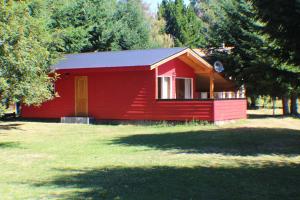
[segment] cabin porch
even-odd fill
[[[159,76],[157,82],[157,95],[155,108],[153,112],[155,113],[154,120],[179,120],[184,121],[197,120],[215,122],[239,119],[245,119],[247,116],[246,112],[247,110],[247,104],[245,96],[245,90],[243,86],[239,88],[231,81],[226,79],[218,73],[211,72],[209,73],[200,73],[194,74],[194,77],[175,77]]]

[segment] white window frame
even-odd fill
[[[181,79],[188,80],[186,79],[191,80],[191,98],[189,99],[193,99],[194,97],[194,83],[192,82],[194,82],[193,78],[181,77],[175,77],[175,82],[176,84],[176,79]],[[175,98],[177,98],[177,92],[175,95]],[[175,84],[175,89],[177,87]],[[187,99],[185,96],[184,100],[185,99]],[[186,96],[186,93],[185,95]]]
[[[169,94],[170,98],[169,99],[172,99],[173,97],[173,87],[172,80],[172,76],[157,76],[157,84],[158,82],[158,78],[162,78],[162,84],[161,87],[162,85],[161,91],[161,95],[160,93],[161,98],[158,98],[158,94],[157,97],[157,99],[167,99],[169,98],[163,98],[164,85],[163,82],[164,83],[163,79],[166,78],[170,78],[170,96]]]

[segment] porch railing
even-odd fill
[[[239,92],[214,92],[213,98],[210,98],[209,92],[199,92],[201,93],[196,93],[193,98],[182,98],[184,99],[179,98],[161,99],[157,99],[160,100],[195,100],[210,100],[214,99],[219,100],[225,99],[223,100],[238,99],[244,99],[246,98],[245,93]]]
[[[246,113],[247,107],[245,98],[234,98],[228,99],[225,98],[221,99],[159,99],[153,108],[155,112],[153,116],[157,120],[203,120],[212,122],[246,118]]]
[[[233,92],[221,91],[223,92],[214,92],[214,99],[234,99],[245,98],[245,93],[241,91]],[[209,97],[209,92],[200,92],[199,95],[196,95],[200,98],[198,99],[208,99]]]

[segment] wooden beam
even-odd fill
[[[206,72],[200,71],[202,72],[198,72],[197,75],[201,76],[205,76],[209,77],[211,72]]]
[[[209,71],[209,69],[206,65],[201,62],[196,58],[194,56],[190,56],[192,55],[188,52],[188,53],[184,55],[186,55],[186,59],[190,61],[191,62],[195,63],[195,64],[203,69],[203,70],[208,71]]]
[[[214,99],[214,76],[213,72],[211,72],[209,77],[210,83],[210,99]]]
[[[200,65],[199,62],[197,63],[192,60],[189,58],[184,54],[183,56],[182,54],[179,58],[180,60],[184,62],[188,65],[192,67],[194,69],[198,71],[202,71],[203,72],[207,70],[204,66]]]
[[[205,66],[208,68],[213,69],[212,65],[210,64],[199,55],[192,50],[191,49],[187,49],[189,50],[187,54],[188,56],[189,57],[194,58],[198,60]]]
[[[165,59],[162,60],[152,65],[151,65],[150,69],[152,70],[163,64],[167,62],[184,54],[186,54],[187,57],[197,63],[199,63],[202,65],[196,64],[198,65],[208,69],[209,70],[213,70],[213,67],[206,61],[200,56],[192,50],[188,48],[189,49],[186,49]]]
[[[155,68],[155,98],[158,99],[158,68]]]

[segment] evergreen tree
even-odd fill
[[[284,0],[286,1],[278,0],[252,0],[258,11],[258,16],[265,24],[263,31],[269,34],[272,40],[276,41],[281,48],[276,53],[280,53],[280,57],[282,60],[289,61],[289,63],[293,64],[300,68],[300,26],[299,22],[300,16],[300,0]]]
[[[224,42],[224,40],[220,34],[219,36],[219,32],[222,32],[223,26],[224,25],[223,21],[226,20],[226,12],[224,8],[224,5],[231,3],[230,1],[226,0],[191,0],[191,5],[199,18],[202,22],[204,28],[203,35],[205,36],[206,44],[205,48],[217,48],[221,46]]]
[[[116,22],[113,28],[116,32],[117,38],[116,37],[115,48],[120,49],[126,50],[131,49],[143,49],[151,47],[150,40],[150,23],[146,19],[143,9],[141,0],[125,0],[118,3],[117,9],[113,19]]]
[[[300,16],[300,1],[298,0],[252,0],[258,11],[258,18],[264,22],[265,24],[263,31],[269,35],[270,35],[270,40],[277,45],[277,48],[271,52],[281,65],[280,65],[283,70],[288,71],[295,74],[294,76],[300,77],[300,26],[299,22]],[[291,111],[293,115],[298,115],[297,100],[300,93],[300,87],[299,78],[291,83],[292,90],[291,95]]]
[[[113,20],[112,20],[116,6],[116,1],[102,0],[66,0],[60,1],[52,0],[48,0],[49,14],[51,17],[52,22],[50,28],[56,33],[57,37],[62,39],[62,44],[58,48],[59,51],[67,53],[82,52],[100,50],[108,50],[114,38],[113,29]]]
[[[229,55],[215,50],[215,55],[218,59],[222,59],[226,66],[226,73],[228,77],[233,77],[235,81],[241,84],[246,84],[248,96],[268,95],[281,97],[293,92],[293,85],[299,84],[299,78],[293,73],[285,68],[288,68],[281,63],[279,59],[271,53],[278,48],[278,44],[271,42],[269,35],[262,32],[264,28],[265,24],[257,20],[257,15],[256,10],[250,2],[246,0],[224,0],[220,1],[208,0],[198,1],[191,2],[201,20],[205,23],[209,33],[208,46],[219,47],[223,42],[234,48]]]
[[[143,3],[139,0],[124,0],[120,1],[112,0],[66,0],[62,1],[48,0],[52,15],[52,22],[51,27],[63,41],[62,47],[60,51],[69,53],[78,52],[103,51],[117,50],[136,49],[148,48],[152,47],[151,33],[150,29],[151,23],[147,18],[143,10]]]
[[[205,38],[202,32],[204,31],[203,26],[201,22],[195,13],[191,6],[186,6],[182,0],[174,0],[176,1],[168,0],[163,0],[159,7],[159,11],[158,13],[159,19],[163,18],[166,22],[166,28],[165,32],[173,36],[175,44],[175,46],[201,47],[201,46],[205,45]]]
[[[52,85],[53,78],[47,76],[50,71],[49,66],[54,62],[57,56],[53,46],[55,46],[53,38],[47,27],[47,18],[42,15],[44,7],[43,1],[17,1],[9,0],[7,1],[0,1],[0,27],[1,31],[0,36],[1,43],[0,44],[0,115],[2,115],[9,104],[22,101],[24,103],[29,105],[34,104],[39,104],[53,97],[53,83]]]

